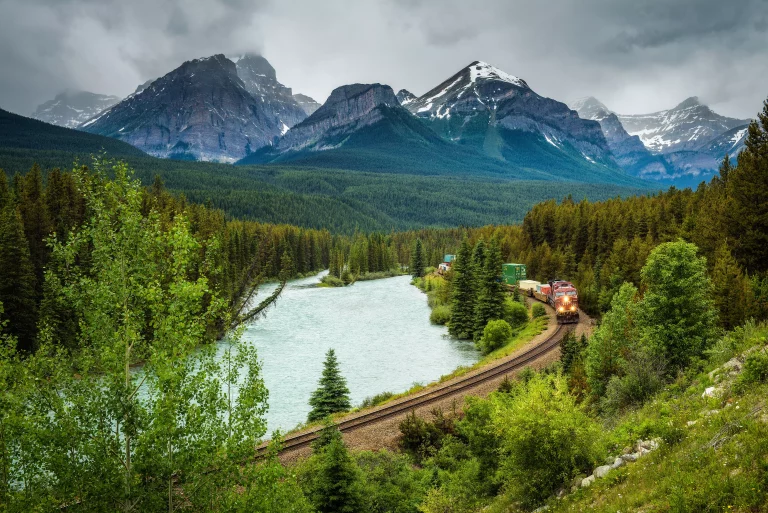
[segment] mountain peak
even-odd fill
[[[379,105],[395,106],[399,104],[394,92],[390,86],[377,83],[371,84],[361,84],[357,83],[340,86],[334,89],[325,103],[318,111],[323,110],[327,107],[331,107],[340,103],[345,103],[357,97],[365,95],[368,97],[369,108],[373,108]]]
[[[698,96],[693,96],[688,98],[676,106],[675,109],[685,109],[700,106],[702,105],[699,100]]]
[[[253,53],[247,53],[232,60],[237,64],[238,70],[247,69],[253,74],[265,77],[277,81],[275,68],[262,55]]]
[[[500,80],[521,87],[528,88],[527,83],[523,80],[504,71],[492,65],[482,61],[474,61],[468,67],[470,74],[470,79],[473,83],[479,80]]]
[[[590,119],[603,118],[612,112],[604,104],[592,96],[580,98],[570,103],[570,108],[576,111],[582,119]]]
[[[396,96],[402,107],[412,102],[418,98],[414,94],[409,91],[405,89],[401,89],[396,95]]]

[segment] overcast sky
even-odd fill
[[[695,94],[721,114],[753,118],[768,95],[768,0],[549,0],[545,3],[528,0],[302,0],[0,0],[0,107],[27,115],[39,104],[65,89],[77,89],[126,96],[140,83],[171,71],[185,60],[220,53],[231,55],[251,51],[262,53],[276,68],[279,81],[322,102],[334,87],[352,82],[380,82],[421,95],[472,61],[481,59],[525,80],[536,92],[565,102],[592,94],[618,113],[642,113],[668,108]]]

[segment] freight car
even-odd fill
[[[578,292],[571,282],[561,280],[557,280],[542,284],[542,283],[531,280],[521,280],[519,285],[521,292],[526,293],[530,296],[548,304],[555,310],[558,322],[563,323],[573,323],[578,322],[579,317],[578,300]]]

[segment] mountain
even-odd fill
[[[397,98],[401,106],[405,106],[418,98],[415,95],[409,91],[405,89],[401,89],[396,95],[396,99]]]
[[[303,94],[297,93],[292,95],[294,99],[304,111],[306,114],[308,116],[314,113],[321,105],[316,101],[312,98]]]
[[[571,102],[571,108],[577,112],[581,118],[597,121],[600,125],[608,146],[618,165],[628,173],[646,179],[656,179],[669,176],[670,166],[662,156],[654,155],[647,149],[637,135],[629,135],[624,128],[616,114],[612,112],[603,104],[593,97],[588,97]]]
[[[745,147],[745,142],[749,125],[745,124],[734,128],[723,133],[711,140],[700,146],[699,150],[709,154],[716,158],[722,159],[727,154],[731,157],[737,156]]]
[[[538,95],[523,80],[481,61],[475,61],[430,91],[407,105],[408,110],[426,122],[439,134],[449,140],[471,147],[500,162],[523,169],[540,170],[558,178],[572,179],[577,176],[586,181],[616,182],[626,179],[626,174],[618,167],[611,154],[599,123],[581,118],[563,103]]]
[[[649,114],[627,115],[618,115],[620,121],[629,134],[639,136],[645,145],[651,152],[664,154],[682,150],[696,150],[703,144],[732,129],[749,123],[749,120],[731,118],[719,115],[713,111],[707,106],[700,103],[698,98],[694,96],[687,99],[671,109]]]
[[[75,128],[89,119],[120,101],[120,97],[81,91],[59,93],[54,99],[39,105],[31,117],[55,125],[71,128]]]
[[[83,131],[113,137],[127,142],[154,156],[187,160],[234,162],[262,146],[268,145],[286,129],[275,118],[275,109],[267,109],[265,101],[253,97],[240,77],[235,63],[220,54],[210,57],[188,61],[164,76],[155,80],[145,89],[128,97],[108,110],[80,126]]]
[[[147,156],[142,151],[126,143],[114,139],[54,125],[8,112],[0,109],[0,149],[11,150],[35,150],[35,161],[40,162],[48,155],[64,153],[78,157],[87,163],[82,157],[99,154],[105,150],[110,157],[129,157]],[[59,164],[63,166],[72,166],[73,157],[66,157]],[[3,160],[4,166],[11,164],[12,158],[5,156]]]
[[[246,90],[258,101],[262,101],[264,113],[271,118],[270,124],[280,127],[281,133],[285,133],[288,129],[307,117],[307,113],[292,95],[292,90],[277,81],[276,72],[274,68],[263,56],[255,54],[246,54],[243,56],[235,59],[238,77],[242,80]]]
[[[133,94],[137,94],[141,92],[150,86],[155,79],[150,79],[145,82],[139,85],[136,89]]]

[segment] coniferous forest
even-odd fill
[[[547,503],[551,510],[765,511],[768,500],[768,428],[764,401],[768,388],[768,164],[768,101],[734,164],[726,157],[717,176],[697,188],[591,201],[570,197],[534,205],[519,224],[435,228],[461,222],[431,223],[426,215],[393,225],[340,223],[335,213],[311,228],[252,221],[239,200],[206,201],[201,190],[186,196],[167,190],[160,176],[144,186],[127,164],[100,159],[66,172],[34,166],[9,180],[0,172],[0,511],[398,511],[407,512],[532,511]],[[497,350],[538,314],[513,299],[511,307],[499,282],[501,263],[524,262],[532,279],[569,278],[579,289],[582,309],[598,321],[591,337],[565,336],[559,362],[505,382],[487,398],[472,398],[452,412],[435,410],[429,419],[410,414],[401,424],[398,450],[351,451],[329,416],[351,408],[334,352],[329,352],[310,420],[326,422],[309,458],[285,465],[278,458],[280,435],[276,433],[264,458],[254,461],[255,449],[266,436],[267,392],[254,348],[238,343],[245,325],[267,312],[290,278],[326,269],[345,285],[368,274],[409,274],[427,290],[435,285],[449,331],[458,338],[472,338],[486,354]],[[447,253],[459,256],[453,269],[439,279],[431,272]],[[254,299],[260,285],[277,281],[275,292],[257,304]],[[600,468],[613,477],[582,484]]]

